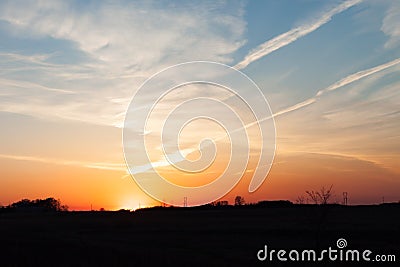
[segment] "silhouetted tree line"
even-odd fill
[[[45,199],[37,199],[35,200],[23,199],[8,206],[4,207],[2,207],[2,210],[6,210],[27,211],[52,211],[56,212],[63,211],[68,211],[68,206],[64,205],[61,204],[61,201],[54,198],[47,198]]]
[[[204,205],[184,208],[184,209],[199,210],[207,210],[218,209],[220,210],[237,209],[258,208],[259,207],[263,208],[268,207],[278,208],[281,207],[289,207],[294,206],[292,202],[288,200],[265,200],[254,203],[246,203],[243,197],[239,196],[234,198],[234,203],[230,204],[227,200],[221,200],[209,203]],[[182,209],[181,207],[169,206],[154,206],[135,210],[135,212],[142,212],[158,210],[178,210]]]
[[[333,185],[331,185],[328,189],[324,187],[323,187],[318,191],[313,191],[315,190],[309,191],[307,189],[306,193],[309,197],[305,197],[304,195],[299,196],[296,200],[297,205],[298,204],[308,204],[310,200],[311,204],[320,205],[324,205],[329,204],[330,199],[332,198],[334,193],[332,189]]]

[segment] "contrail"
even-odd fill
[[[400,63],[400,58],[395,59],[395,60],[379,65],[375,67],[357,72],[353,74],[349,75],[342,79],[323,89],[319,90],[315,96],[296,104],[275,113],[271,116],[249,124],[243,128],[247,128],[260,122],[291,112],[312,104],[316,102],[320,96],[344,86],[381,71],[396,65]]]
[[[400,58],[397,59],[389,62],[366,70],[363,70],[348,76],[344,78],[324,89],[319,91],[315,96],[319,96],[329,91],[332,91],[363,78],[386,69],[400,63]]]
[[[310,33],[316,30],[326,23],[330,21],[333,16],[344,11],[353,6],[358,4],[364,0],[349,0],[339,5],[325,13],[316,21],[314,22],[302,25],[280,35],[260,45],[249,53],[245,57],[241,62],[238,63],[233,67],[239,70],[245,68],[251,63],[285,46]]]

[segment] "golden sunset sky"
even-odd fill
[[[218,2],[176,1],[165,3],[133,1],[100,2],[82,1],[1,1],[0,6],[0,120],[1,124],[0,155],[0,205],[7,205],[23,198],[33,199],[51,197],[58,198],[72,210],[106,209],[135,208],[161,204],[140,189],[129,173],[124,158],[122,135],[125,115],[132,98],[146,79],[169,66],[189,61],[212,61],[229,65],[249,76],[258,86],[270,105],[276,127],[276,146],[275,157],[268,177],[257,191],[249,193],[248,188],[258,159],[252,154],[243,179],[223,199],[233,203],[235,196],[240,195],[248,202],[281,199],[295,200],[307,190],[315,190],[332,185],[335,193],[332,201],[342,203],[342,192],[348,192],[349,204],[364,204],[399,201],[400,191],[400,2],[364,0],[335,1],[246,1]],[[218,142],[218,153],[213,166],[199,174],[189,176],[178,172],[168,165],[156,167],[170,180],[186,186],[201,185],[211,181],[224,170],[229,158],[228,138]],[[223,128],[209,122],[182,131],[186,144],[197,145],[205,136],[223,134]],[[164,108],[173,109],[177,98],[204,94],[218,98],[210,88],[194,89],[188,86],[164,102]],[[148,146],[156,154],[158,146],[149,134]],[[199,151],[192,151],[188,158],[197,159]],[[151,162],[160,162],[160,155],[154,154]],[[256,140],[251,146],[259,147]],[[245,96],[252,97],[250,90]]]

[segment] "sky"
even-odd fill
[[[251,157],[242,180],[223,199],[232,202],[236,195],[243,196],[246,202],[280,199],[295,201],[308,190],[316,190],[333,185],[334,194],[332,201],[342,203],[342,192],[348,192],[349,204],[364,204],[400,201],[400,1],[359,0],[337,1],[282,1],[173,1],[169,2],[147,1],[0,1],[0,121],[1,125],[0,154],[0,205],[7,205],[23,198],[57,197],[73,210],[134,208],[159,205],[158,201],[143,192],[131,176],[125,163],[122,138],[125,116],[132,98],[148,78],[170,66],[190,61],[212,61],[232,66],[252,79],[268,101],[274,119],[276,134],[276,152],[268,177],[256,192],[248,193],[248,187],[257,162]],[[229,140],[222,138],[216,164],[205,172],[188,179],[174,175],[167,179],[189,186],[204,184],[216,179],[211,173],[223,172],[230,149],[225,146]],[[182,88],[162,103],[159,115],[174,108],[180,96],[193,97],[204,95],[224,100],[227,96],[208,86]],[[224,129],[208,121],[188,129],[185,144],[196,145],[210,134],[223,133]],[[159,154],[150,157],[155,167],[170,168]],[[251,90],[243,93],[245,97],[255,97]],[[150,147],[155,151],[155,141],[150,138]],[[149,90],[148,97],[155,93]]]

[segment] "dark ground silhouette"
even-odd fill
[[[0,212],[0,266],[314,266],[308,262],[302,263],[286,262],[258,262],[256,253],[266,245],[272,249],[311,249],[322,250],[330,246],[336,248],[336,241],[340,238],[345,238],[348,243],[347,249],[371,250],[375,254],[396,254],[397,265],[400,260],[400,204],[389,204],[376,206],[304,205],[291,205],[285,202],[279,204],[266,202],[262,205],[254,206],[245,205],[241,206],[183,208],[160,208],[144,209],[133,212],[20,212],[9,210]],[[320,266],[397,266],[392,263],[372,263],[368,265],[364,262],[348,264],[325,261]]]

